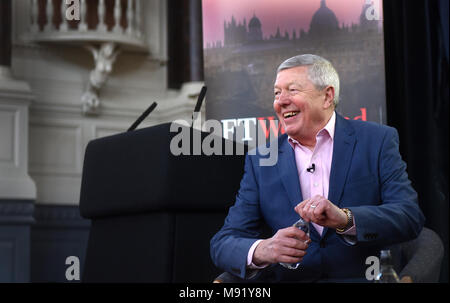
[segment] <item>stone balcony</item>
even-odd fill
[[[111,73],[118,54],[124,50],[148,52],[148,48],[142,28],[142,0],[81,0],[77,1],[55,0],[29,0],[30,25],[23,38],[27,41],[41,43],[52,43],[82,46],[92,53],[95,63],[95,68],[91,71],[85,91],[81,98],[82,110],[84,114],[98,115],[100,107],[100,91],[107,81]]]
[[[30,0],[30,26],[28,31],[25,35],[23,39],[33,42],[67,43],[84,45],[89,44],[115,43],[123,48],[142,51],[147,51],[147,46],[145,40],[145,36],[142,31],[142,0],[79,0],[79,20],[74,19],[70,20],[72,15],[67,16],[68,10],[75,1],[67,5],[65,0]]]

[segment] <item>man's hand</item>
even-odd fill
[[[254,252],[252,261],[254,265],[261,266],[267,264],[280,263],[278,262],[293,263],[301,262],[303,257],[306,253],[306,250],[311,240],[304,232],[295,227],[290,227],[278,230],[274,236],[268,239],[261,241],[257,246]]]
[[[309,199],[305,200],[300,203],[295,207],[295,211],[307,222],[313,222],[319,225],[336,229],[337,228],[344,228],[347,224],[347,214],[331,202],[322,196],[317,195]]]

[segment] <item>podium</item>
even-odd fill
[[[80,199],[80,210],[83,217],[91,220],[91,227],[82,277],[82,282],[181,282],[211,282],[221,271],[215,268],[210,257],[209,243],[211,238],[222,226],[229,207],[233,205],[244,170],[245,155],[215,155],[207,156],[202,151],[200,155],[183,155],[175,156],[171,153],[170,146],[171,141],[178,133],[170,131],[170,123],[154,126],[94,140],[89,143],[85,152]],[[204,138],[211,135],[189,127],[191,144],[194,134]],[[222,145],[236,143],[220,138]]]

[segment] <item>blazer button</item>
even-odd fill
[[[321,242],[320,240],[319,246],[320,244],[320,248],[325,248],[326,246],[326,244],[324,240],[322,240]]]

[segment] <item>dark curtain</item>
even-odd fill
[[[408,172],[414,187],[419,195],[420,206],[426,217],[425,225],[438,233],[444,243],[445,251],[441,273],[441,282],[448,282],[448,249],[449,189],[448,185],[449,175],[448,150],[449,134],[449,84],[448,17],[449,13],[448,0],[395,0],[397,1],[385,0],[383,5],[384,11],[384,18],[386,69],[387,109],[388,125],[395,127],[399,132],[401,153],[408,166]]]
[[[0,3],[0,65],[9,66],[11,65],[11,4],[11,0],[1,0]]]
[[[184,82],[195,81],[203,81],[203,58],[202,25],[202,7],[201,0],[169,0],[167,5],[168,7],[168,54],[169,58],[168,63],[168,88],[179,89]]]

